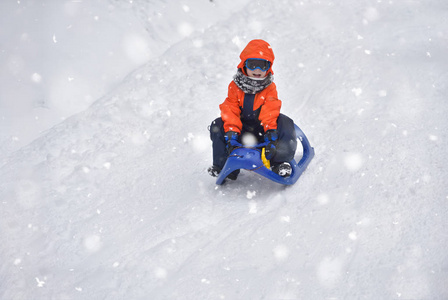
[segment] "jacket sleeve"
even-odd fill
[[[226,132],[230,131],[234,131],[241,134],[242,124],[240,117],[241,112],[240,103],[238,97],[238,89],[236,85],[233,81],[229,84],[228,91],[228,95],[224,102],[219,106],[221,111],[221,117],[224,123],[224,131]]]
[[[265,132],[272,129],[277,129],[277,120],[279,116],[282,103],[281,100],[278,99],[276,87],[273,82],[266,90],[266,95],[262,96],[265,98],[260,112],[259,119],[260,120]]]

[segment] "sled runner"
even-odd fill
[[[229,174],[238,169],[244,169],[255,172],[275,182],[286,185],[291,185],[295,183],[306,169],[308,165],[314,156],[314,149],[310,144],[307,138],[301,129],[295,124],[295,129],[296,135],[303,147],[303,153],[302,157],[298,163],[294,159],[288,163],[291,163],[292,171],[291,176],[287,177],[283,177],[272,171],[269,167],[269,161],[263,162],[264,154],[263,150],[267,143],[263,143],[255,145],[252,147],[239,147],[232,151],[227,160],[216,181],[216,184],[221,185]]]

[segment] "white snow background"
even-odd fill
[[[448,190],[447,186],[448,106],[448,3],[444,0],[410,1],[353,0],[253,1],[196,0],[188,1],[21,1],[1,1],[0,8],[0,201],[0,299],[448,299]],[[273,70],[284,112],[304,130],[317,154],[295,186],[285,187],[244,170],[237,181],[218,186],[205,170],[211,163],[211,144],[207,127],[219,114],[218,105],[223,101],[243,48],[253,38],[263,38],[272,45],[276,58]]]

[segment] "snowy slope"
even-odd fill
[[[228,5],[200,0],[190,0],[186,3],[168,3],[164,0],[145,0],[119,1],[113,0],[73,1],[26,0],[28,1],[0,1],[0,66],[0,117],[0,155],[6,155],[29,143],[44,131],[74,114],[84,110],[96,100],[109,92],[131,71],[152,59],[156,59],[172,45],[196,32],[201,32],[244,6],[247,0]]]
[[[447,227],[448,176],[446,171],[448,70],[447,48],[448,6],[443,0],[390,2],[374,1],[261,1],[247,6],[202,32],[195,32],[126,77],[122,84],[88,108],[47,131],[42,137],[5,158],[0,170],[1,233],[0,299],[448,299],[448,259],[445,249],[448,242]],[[276,55],[275,77],[284,111],[305,131],[316,151],[316,156],[300,180],[293,187],[284,187],[245,171],[235,182],[218,187],[205,171],[212,159],[207,127],[218,114],[218,104],[223,101],[242,48],[251,38],[263,38],[270,42]]]

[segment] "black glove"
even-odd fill
[[[264,140],[268,143],[265,147],[265,153],[266,159],[270,160],[274,156],[276,152],[276,148],[278,141],[278,134],[277,130],[273,129],[271,129],[266,132],[264,136]]]
[[[241,145],[238,141],[238,133],[233,131],[229,131],[225,133],[225,136],[226,146],[228,154],[229,154],[236,148],[241,147]]]

